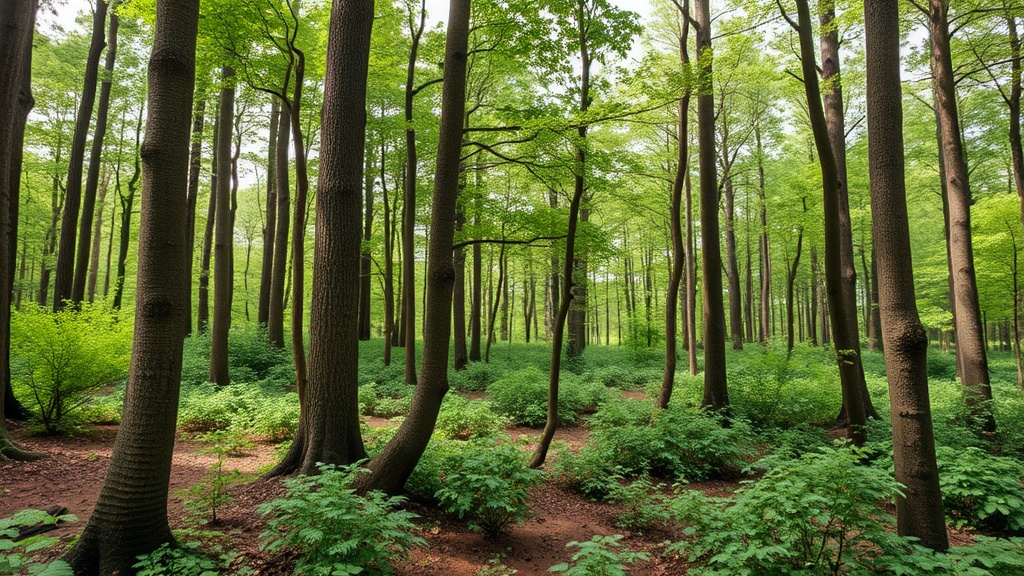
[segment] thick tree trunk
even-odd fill
[[[214,306],[211,339],[209,381],[223,386],[230,383],[228,368],[228,335],[230,330],[234,272],[232,212],[230,208],[231,202],[231,178],[220,177],[215,191],[217,207],[214,226]],[[232,138],[235,105],[234,70],[228,66],[222,68],[222,84],[220,91],[216,139],[218,152],[217,173],[226,176],[232,170]]]
[[[277,201],[275,192],[277,183],[277,169],[278,131],[280,123],[280,100],[276,97],[272,99],[269,131],[267,157],[267,193],[265,209],[265,223],[263,229],[263,248],[257,318],[258,323],[267,325],[269,318],[271,281],[273,274],[277,205]]]
[[[445,81],[443,87],[437,159],[436,163],[428,251],[427,301],[424,323],[424,349],[420,377],[409,414],[380,454],[368,463],[371,473],[364,476],[364,486],[395,493],[401,490],[427,445],[435,425],[442,400],[448,389],[448,352],[450,339],[452,298],[455,273],[452,259],[466,87],[467,53],[470,13],[470,0],[451,0],[450,5],[444,64]]]
[[[698,61],[701,65],[698,75],[698,139],[699,143],[700,205],[704,315],[704,390],[702,406],[716,411],[727,410],[729,405],[725,359],[725,322],[721,271],[722,267],[718,213],[718,195],[715,144],[715,112],[714,107],[710,9],[708,0],[697,0],[695,6]]]
[[[119,18],[115,13],[111,13],[109,27],[103,78],[101,84],[95,131],[93,138],[85,187],[82,201],[78,243],[71,294],[71,300],[77,304],[85,300],[87,279],[89,274],[90,242],[92,236],[97,192],[99,183],[103,142],[106,132],[113,72],[116,59],[117,37]]]
[[[276,206],[273,257],[267,324],[267,334],[270,345],[276,348],[284,348],[284,317],[286,282],[288,258],[290,194],[289,173],[289,129],[291,114],[291,103],[284,99],[280,105],[280,114],[277,141],[275,196]],[[288,74],[289,80],[292,71],[289,65]],[[286,80],[284,85],[286,90],[290,82]]]
[[[185,335],[190,335],[192,331],[192,288],[194,261],[196,213],[202,160],[203,134],[205,122],[205,109],[206,103],[205,90],[200,87],[198,95],[200,99],[196,102],[193,117],[192,133],[186,206],[186,221],[185,238],[188,255],[186,263],[186,292],[188,305],[185,316]]]
[[[163,543],[173,541],[167,517],[168,490],[174,441],[182,361],[185,269],[185,202],[189,157],[189,135],[194,83],[195,46],[198,21],[198,1],[166,0],[158,3],[154,45],[148,73],[149,112],[142,156],[144,164],[143,194],[139,245],[135,331],[123,416],[99,499],[77,543],[66,556],[77,574],[131,574],[138,555],[150,552]]]
[[[973,417],[984,433],[993,433],[996,427],[990,404],[992,398],[974,267],[970,217],[971,192],[961,137],[949,41],[946,4],[941,0],[929,0],[929,24],[934,65],[937,111],[941,136],[940,148],[944,161],[949,203],[950,263],[953,270],[953,282],[956,316],[956,344],[962,367],[962,381],[966,390],[966,398]]]
[[[841,380],[843,403],[846,409],[849,436],[856,445],[862,445],[866,438],[866,419],[864,397],[860,389],[862,370],[860,364],[859,343],[849,341],[855,332],[856,315],[849,319],[843,289],[842,232],[840,222],[839,190],[843,185],[832,146],[821,98],[813,47],[810,12],[807,0],[797,0],[798,19],[803,77],[809,115],[822,176],[824,199],[825,272],[831,322],[833,327],[837,360]],[[852,266],[852,247],[850,262]]]
[[[873,230],[879,279],[879,305],[886,352],[885,357],[889,384],[893,437],[893,455],[896,478],[905,487],[897,500],[897,526],[900,535],[917,537],[922,545],[943,551],[949,546],[936,466],[927,377],[927,336],[917,315],[904,180],[903,128],[899,50],[900,42],[898,4],[887,0],[865,0],[865,21],[867,56],[867,108]]]
[[[85,147],[95,101],[99,62],[104,46],[104,36],[106,17],[108,6],[106,0],[97,0],[93,16],[91,41],[86,64],[85,75],[69,160],[63,217],[57,258],[53,305],[54,311],[63,309],[65,301],[72,298],[72,289],[75,259],[75,245],[80,208],[82,203],[82,174],[84,166]]]

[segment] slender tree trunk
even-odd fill
[[[203,134],[205,122],[205,110],[206,102],[205,89],[200,85],[197,96],[193,117],[186,208],[186,217],[185,240],[188,253],[186,264],[186,291],[188,304],[185,315],[185,335],[192,335],[192,287],[194,262],[196,213],[202,160]]]
[[[863,372],[860,368],[859,343],[849,341],[854,332],[845,302],[842,281],[843,272],[841,230],[840,223],[839,190],[843,185],[831,143],[819,88],[812,37],[810,13],[807,0],[797,0],[802,67],[809,115],[822,175],[825,218],[825,270],[830,318],[833,327],[836,352],[842,388],[843,403],[846,409],[848,424],[848,434],[856,445],[862,445],[866,438],[866,420],[864,399],[859,387],[858,374]],[[857,322],[854,315],[852,322]]]
[[[104,180],[98,191],[97,207],[98,215],[93,225],[91,250],[87,288],[87,299],[89,303],[94,303],[99,272],[101,247],[103,236],[103,210],[106,198],[109,188],[109,174]]]
[[[413,123],[414,119],[414,98],[417,92],[415,85],[415,70],[421,38],[424,30],[426,13],[425,0],[422,0],[419,10],[419,22],[412,30],[412,43],[407,68],[404,112],[406,123],[405,135],[406,147],[406,170],[403,193],[402,242],[403,259],[402,263],[403,305],[403,322],[405,353],[405,383],[416,384],[416,355],[415,258],[415,239],[416,197],[418,173],[418,159],[416,133]],[[410,24],[415,21],[410,11]]]
[[[99,499],[79,539],[66,556],[76,574],[131,574],[138,556],[174,540],[168,523],[167,506],[182,362],[185,298],[185,199],[189,158],[189,136],[195,72],[195,46],[198,23],[198,1],[166,0],[158,3],[153,50],[148,72],[149,100],[145,144],[142,151],[144,174],[137,279],[137,300],[132,358],[122,420]]]
[[[799,230],[795,255],[791,266],[787,261],[787,299],[786,303],[787,325],[787,353],[791,354],[794,347],[794,290],[799,262],[801,256],[804,231],[802,225]],[[802,198],[803,210],[807,212],[806,198]]]
[[[270,294],[267,323],[267,334],[270,345],[277,348],[284,348],[284,309],[288,261],[290,193],[289,174],[289,131],[292,103],[283,99],[280,105],[281,111],[277,136],[276,177],[275,189],[276,207],[273,267],[271,277]],[[292,67],[289,65],[288,76],[284,84],[286,90],[289,85]]]
[[[364,203],[363,250],[360,263],[360,296],[359,319],[359,340],[369,340],[371,336],[371,287],[372,257],[369,246],[372,236],[374,197],[373,190],[375,179],[373,171],[373,157],[368,150],[366,155],[364,173]]]
[[[212,151],[211,178],[210,186],[211,190],[202,246],[198,288],[197,331],[201,333],[206,331],[209,321],[209,286],[211,257],[216,216],[218,210],[217,199],[218,181],[222,178],[226,178],[227,174],[221,174],[219,168],[219,156],[227,152],[219,148],[219,137],[215,137],[215,144]],[[214,126],[214,134],[219,136],[221,129],[219,113]]]
[[[474,244],[472,250],[472,296],[470,316],[470,341],[469,360],[479,362],[482,358],[481,352],[482,306],[482,249],[480,244]],[[474,217],[474,225],[480,225],[480,212],[482,208],[478,199]]]
[[[127,194],[121,194],[120,177],[119,171],[115,176],[116,180],[116,189],[120,198],[121,212],[115,293],[113,298],[112,305],[115,309],[120,309],[122,303],[126,273],[126,267],[131,235],[131,222],[135,198],[139,181],[141,177],[141,142],[142,132],[143,110],[140,106],[136,127],[135,148],[133,154],[133,173],[127,185],[128,190]],[[191,306],[190,301],[187,307]]]
[[[1010,47],[1011,66],[1010,89],[1008,97],[1005,97],[1009,110],[1009,140],[1012,161],[1014,186],[1021,204],[1021,220],[1024,224],[1024,146],[1022,142],[1021,120],[1022,114],[1021,100],[1022,94],[1022,45],[1017,26],[1017,19],[1020,15],[1014,15],[1010,3],[1004,3]]]
[[[455,277],[453,291],[454,370],[463,370],[469,361],[467,345],[466,304],[465,251],[461,246],[454,250],[453,259],[455,270]],[[463,228],[465,216],[461,206],[457,209],[456,218],[456,233],[460,232]],[[527,315],[527,340],[529,340],[529,319]],[[460,185],[460,195],[465,187]]]
[[[488,324],[489,329],[485,348],[484,359],[486,363],[490,363],[490,352],[495,336],[495,325],[499,309],[501,302],[507,299],[503,297],[505,282],[506,282],[505,271],[506,245],[502,244],[499,249],[498,272],[497,286],[495,293],[496,295],[488,311],[489,315]]]
[[[106,17],[108,6],[106,0],[97,0],[93,16],[92,37],[87,58],[83,88],[77,116],[68,168],[64,210],[57,258],[54,294],[54,312],[63,309],[65,300],[72,299],[73,294],[72,290],[75,260],[75,239],[78,226],[79,212],[82,202],[82,174],[84,166],[85,147],[95,100],[98,75],[99,60],[104,47],[104,36]]]
[[[87,280],[89,274],[90,242],[93,232],[93,224],[97,192],[100,175],[102,149],[107,125],[111,87],[116,55],[119,19],[116,13],[111,13],[109,27],[103,78],[101,84],[95,131],[91,150],[84,194],[82,199],[80,228],[71,294],[71,300],[76,303],[82,302],[85,298]]]
[[[764,154],[760,123],[755,120],[754,129],[758,177],[759,221],[760,229],[758,250],[759,254],[760,290],[760,324],[759,341],[766,346],[770,337],[771,285],[771,266],[767,220],[766,181],[765,183]]]
[[[277,205],[276,193],[277,177],[277,170],[278,130],[280,123],[280,100],[273,97],[271,108],[267,157],[267,194],[265,210],[265,224],[263,230],[263,249],[257,319],[258,323],[266,325],[269,320],[271,281],[273,274]]]
[[[735,226],[735,191],[733,185],[731,172],[723,175],[724,180],[723,211],[725,223],[726,267],[726,272],[729,289],[729,329],[733,350],[742,350],[743,342],[742,299],[736,249]]]
[[[396,332],[395,327],[395,298],[394,275],[394,221],[389,203],[389,194],[387,189],[386,170],[386,146],[382,143],[381,150],[381,162],[380,171],[382,192],[384,227],[383,233],[384,239],[384,256],[385,262],[383,283],[384,283],[385,316],[384,325],[384,344],[383,361],[385,366],[390,366],[393,339]]]
[[[971,191],[961,138],[949,41],[946,4],[941,0],[929,0],[929,24],[935,72],[936,101],[941,135],[940,149],[944,160],[949,199],[950,231],[950,261],[953,271],[953,282],[956,310],[956,344],[962,364],[962,380],[966,390],[966,399],[973,416],[984,433],[993,433],[996,425],[989,405],[992,397],[975,275],[970,218]]]
[[[222,70],[222,84],[220,90],[216,139],[218,152],[217,171],[220,175],[215,192],[217,207],[214,225],[214,310],[210,342],[211,343],[209,381],[222,386],[230,383],[228,368],[228,335],[230,330],[234,272],[232,212],[230,208],[231,202],[231,179],[225,177],[231,172],[233,123],[235,106],[234,69],[225,65]]]
[[[574,276],[570,282],[568,276],[565,281],[574,285],[573,306],[569,311],[568,324],[569,337],[567,354],[572,357],[580,356],[586,346],[587,300],[587,270],[588,262],[585,254],[574,254],[572,272]],[[580,100],[579,113],[585,116],[591,104],[591,72],[592,56],[590,52],[588,28],[582,7],[575,12],[579,29],[580,57]],[[574,196],[579,195],[581,199],[579,218],[581,222],[587,222],[589,218],[589,196],[587,192],[587,145],[588,125],[582,124],[577,131],[579,140],[575,143]],[[543,454],[539,459],[543,463]],[[584,4],[578,2],[578,7]]]
[[[897,527],[900,535],[917,537],[923,546],[944,551],[949,546],[935,459],[927,377],[927,335],[917,315],[904,180],[903,126],[899,50],[900,39],[898,5],[887,0],[865,0],[865,21],[867,56],[867,106],[872,215],[879,279],[879,304],[889,385],[893,436],[893,455],[896,479],[906,487],[897,498]]]

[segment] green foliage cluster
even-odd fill
[[[642,531],[657,528],[669,522],[671,518],[667,507],[668,497],[659,491],[664,488],[664,484],[653,484],[647,476],[642,476],[628,483],[614,483],[606,499],[622,505],[622,511],[616,516],[615,525],[622,528]]]
[[[178,426],[180,430],[191,432],[207,431],[232,428],[255,438],[278,443],[291,437],[298,425],[299,415],[299,403],[296,393],[284,393],[275,385],[265,382],[257,384],[235,384],[220,386],[205,382],[200,384],[190,384],[182,386],[179,405]]]
[[[970,447],[960,450],[944,447],[937,447],[936,452],[939,470],[939,477],[945,510],[954,525],[1003,530],[1024,531],[1024,465],[1016,459],[991,455],[978,448]]]
[[[411,547],[423,545],[425,540],[413,534],[415,515],[400,508],[406,499],[374,491],[361,495],[352,487],[356,477],[363,470],[357,466],[340,467],[321,465],[317,475],[295,477],[285,481],[288,492],[286,497],[261,505],[258,513],[269,517],[268,530],[263,533],[264,549],[271,553],[294,549],[300,554],[295,569],[295,574],[329,574],[334,575],[357,574],[381,575],[394,573],[390,562],[405,555]]]
[[[400,380],[366,384],[359,386],[359,404],[363,414],[379,416],[388,418],[407,414],[411,406],[413,394],[415,390],[414,386],[405,384]]]
[[[629,572],[627,566],[646,560],[650,557],[646,553],[629,551],[620,541],[623,535],[618,534],[609,536],[594,535],[591,540],[582,542],[573,541],[566,546],[580,549],[572,555],[571,563],[561,563],[549,568],[549,572],[563,573],[567,576],[627,576]]]
[[[226,567],[216,560],[202,553],[199,549],[201,543],[187,541],[176,545],[165,543],[155,550],[137,557],[138,562],[132,566],[137,569],[136,576],[218,576],[221,572],[221,568]]]
[[[493,412],[487,402],[476,400],[470,400],[460,395],[450,393],[445,396],[436,421],[435,432],[439,439],[464,440],[487,437],[494,437],[504,430],[509,423],[508,419]]]
[[[484,391],[491,384],[504,376],[505,371],[494,364],[481,362],[471,362],[461,370],[450,373],[450,386],[453,390],[463,392]]]
[[[230,330],[228,342],[229,375],[232,383],[253,383],[266,380],[277,384],[279,388],[294,383],[294,371],[290,354],[286,349],[272,347],[267,339],[265,329],[256,325],[250,325],[243,328]],[[205,332],[194,334],[185,340],[183,356],[182,375],[182,383],[195,385],[205,383],[209,379],[210,355],[210,334]]]
[[[532,365],[509,374],[488,386],[487,393],[495,411],[510,418],[516,424],[531,427],[537,427],[546,423],[549,380],[549,375]],[[600,383],[586,382],[567,372],[563,372],[560,377],[558,411],[559,422],[572,424],[582,414],[595,409],[608,398],[608,389]]]
[[[71,431],[81,420],[74,417],[103,388],[122,380],[127,374],[132,336],[131,319],[103,304],[83,304],[78,308],[69,306],[59,313],[53,313],[38,307],[28,307],[22,311],[13,311],[11,317],[11,376],[16,395],[33,408],[33,415],[48,434]]]
[[[217,524],[217,507],[231,502],[232,498],[227,491],[227,487],[243,478],[239,469],[225,470],[227,456],[236,456],[253,447],[252,442],[234,430],[217,430],[202,435],[201,440],[211,443],[209,447],[200,451],[200,453],[216,455],[217,460],[207,472],[203,480],[191,488],[180,491],[179,495],[184,495],[183,506],[187,514],[191,515],[201,524]]]
[[[730,402],[735,414],[745,419],[757,428],[772,427],[785,429],[802,423],[825,423],[834,418],[838,410],[839,389],[834,359],[823,350],[803,346],[795,348],[791,357],[781,347],[770,346],[755,354],[744,354],[735,364],[730,373]]]
[[[16,513],[10,517],[0,519],[0,575],[29,573],[33,575],[48,576],[73,576],[70,565],[60,559],[49,563],[40,563],[33,560],[30,555],[34,552],[50,548],[58,543],[58,539],[40,534],[15,542],[21,529],[43,524],[55,524],[59,522],[77,522],[79,518],[70,514],[54,516],[44,511],[28,509]]]

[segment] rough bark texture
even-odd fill
[[[842,286],[841,239],[839,197],[839,189],[842,185],[829,134],[821,97],[814,54],[810,13],[807,0],[797,0],[798,20],[803,78],[808,107],[808,111],[822,176],[824,203],[825,271],[830,317],[834,332],[835,346],[841,382],[843,402],[847,412],[848,434],[856,445],[864,444],[866,419],[863,398],[858,383],[858,374],[863,374],[860,366],[859,343],[849,341],[855,330],[848,324],[857,322],[856,315],[849,319]]]
[[[163,543],[173,541],[167,518],[168,489],[175,433],[183,343],[184,288],[187,250],[184,237],[185,205],[189,156],[189,135],[193,96],[198,6],[197,0],[164,0],[158,3],[153,50],[148,69],[149,99],[146,133],[141,155],[144,167],[134,338],[123,416],[100,496],[81,536],[67,556],[77,574],[132,574],[137,555],[148,553]]]
[[[362,178],[366,120],[365,101],[370,39],[374,13],[373,2],[350,0],[334,0],[329,26],[324,101],[321,123],[321,160],[318,182],[310,328],[309,381],[303,406],[307,443],[298,467],[301,473],[315,473],[317,463],[346,464],[365,458],[365,452],[359,430],[358,399],[358,270],[361,251]]]
[[[681,97],[677,109],[677,145],[676,172],[673,182],[671,194],[670,220],[672,247],[672,268],[666,295],[665,326],[666,359],[661,388],[657,404],[661,408],[667,408],[672,395],[677,361],[677,329],[679,290],[685,267],[686,251],[682,219],[683,203],[683,192],[689,165],[688,134],[690,94],[688,86]],[[681,28],[679,38],[679,55],[681,67],[689,66],[689,57],[687,48],[689,32],[688,11],[688,1],[680,6],[680,14]]]
[[[713,90],[713,80],[710,11],[708,0],[697,0],[695,5],[697,48],[699,68],[698,75],[698,126],[700,189],[700,211],[703,279],[705,376],[702,406],[714,410],[725,410],[729,404],[727,385],[725,350],[725,321],[721,271],[722,267],[718,213],[719,204],[715,147],[715,116]]]
[[[451,0],[450,4],[445,52],[441,115],[428,249],[427,300],[425,310],[424,348],[420,376],[409,414],[380,454],[368,463],[371,473],[365,476],[364,486],[392,493],[400,491],[426,447],[434,428],[442,400],[448,389],[448,368],[453,286],[455,275],[452,256],[466,92],[467,54],[471,0]]]
[[[86,142],[95,100],[100,56],[103,51],[105,24],[108,5],[105,0],[97,0],[93,16],[91,41],[87,59],[82,93],[77,115],[68,168],[63,219],[61,225],[60,239],[57,257],[53,304],[54,311],[62,310],[65,300],[72,299],[72,288],[75,258],[75,242],[82,199],[82,176]]]
[[[102,149],[106,131],[113,71],[116,59],[117,35],[119,24],[118,15],[111,13],[110,20],[104,69],[97,112],[96,125],[92,143],[84,193],[82,199],[79,235],[71,295],[71,300],[77,304],[84,300],[89,267],[90,246],[100,174]]]
[[[949,261],[952,271],[956,324],[956,345],[962,369],[962,382],[965,387],[967,403],[978,426],[987,434],[996,431],[990,404],[992,397],[975,273],[970,216],[971,192],[960,129],[950,48],[946,3],[942,0],[929,0],[929,25],[931,36],[932,58],[934,65],[937,112],[941,137],[940,148],[944,163],[949,205]]]
[[[231,204],[231,179],[223,177],[218,180],[216,191],[216,204],[223,209],[216,210],[214,229],[214,305],[211,338],[209,381],[222,385],[230,384],[228,369],[228,336],[230,328],[234,273],[232,211],[228,208]],[[234,81],[235,71],[226,65],[222,71],[222,85],[220,89],[217,146],[219,151],[217,172],[225,175],[230,173],[232,157],[231,153],[235,94]]]
[[[890,0],[865,0],[865,25],[867,56],[867,105],[872,217],[879,279],[879,304],[889,386],[893,436],[893,452],[896,480],[905,486],[897,502],[898,534],[919,538],[922,545],[937,550],[948,549],[948,541],[936,466],[927,377],[927,335],[917,315],[905,193],[902,107],[900,78],[898,5]]]

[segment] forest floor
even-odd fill
[[[667,542],[678,540],[682,534],[659,531],[639,533],[615,527],[613,522],[620,509],[617,505],[590,501],[549,481],[532,489],[528,505],[534,516],[496,541],[468,529],[466,522],[446,516],[433,507],[410,502],[409,509],[419,515],[420,534],[429,546],[412,550],[409,560],[396,566],[398,576],[474,576],[489,565],[496,568],[488,573],[501,576],[513,573],[498,571],[492,560],[516,571],[519,576],[548,574],[548,567],[569,560],[574,549],[565,548],[568,542],[589,540],[595,535],[624,534],[622,542],[632,550],[647,552],[651,559],[640,563],[630,571],[636,576],[681,575],[687,571],[683,561],[662,556]],[[80,531],[98,499],[117,430],[117,425],[99,425],[79,436],[31,436],[25,426],[7,422],[13,438],[20,446],[47,454],[47,458],[33,462],[0,462],[0,519],[26,508],[45,509],[59,504],[81,519],[78,523],[63,524],[52,535],[69,542]],[[226,468],[237,469],[250,479],[231,488],[232,502],[218,509],[219,523],[215,528],[229,535],[225,547],[239,552],[239,560],[264,575],[290,574],[290,562],[261,553],[259,536],[265,527],[265,520],[255,512],[259,505],[285,494],[280,480],[253,480],[274,460],[274,446],[258,444],[242,456],[228,458]],[[179,437],[175,445],[170,487],[169,510],[172,528],[186,528],[183,490],[200,483],[218,457],[203,452],[209,445]],[[588,431],[580,426],[561,429],[555,437],[576,449],[588,439]],[[710,481],[687,486],[712,495],[725,495],[739,487],[735,482]],[[538,437],[538,430],[510,427],[509,432],[514,438],[526,434]]]

